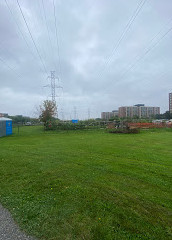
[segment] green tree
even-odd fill
[[[157,114],[155,118],[158,119],[172,119],[172,113],[171,115],[169,111],[164,112],[166,113],[161,114]]]
[[[44,100],[41,106],[40,104],[40,113],[39,117],[40,121],[44,122],[44,124],[48,124],[47,123],[54,120],[57,114],[57,107],[55,102],[49,100],[45,100],[45,102]]]

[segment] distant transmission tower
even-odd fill
[[[56,99],[55,88],[56,90],[56,86],[55,79],[56,81],[55,75],[55,71],[51,71],[51,76],[47,77],[50,78],[51,78],[51,93],[52,101],[55,102],[56,102],[55,97]]]
[[[90,109],[88,107],[88,119],[90,119]]]
[[[62,107],[61,109],[61,115],[63,122],[64,120],[64,112]]]
[[[77,119],[77,109],[75,105],[74,108],[74,119]]]
[[[56,79],[60,80],[56,77],[55,76],[55,71],[51,71],[51,76],[48,76],[48,79],[52,80],[50,81],[52,82],[44,87],[50,87],[51,89],[51,93],[52,103],[53,101],[56,105],[57,107],[56,98],[56,97],[60,97],[56,95],[56,89],[59,88],[57,89],[61,89],[63,88],[59,85],[56,85]],[[58,112],[57,115],[58,117]]]

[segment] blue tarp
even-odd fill
[[[78,123],[78,120],[77,119],[73,119],[72,122],[73,123]]]

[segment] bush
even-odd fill
[[[114,129],[109,131],[109,133],[116,133],[131,134],[136,134],[140,133],[140,129],[136,128],[132,129]]]
[[[86,129],[86,128],[85,124],[81,122],[77,123],[67,122],[59,122],[50,120],[48,121],[44,124],[45,128],[45,130],[81,130]]]
[[[44,123],[45,130],[55,130],[56,128],[56,124],[55,120],[49,120]]]

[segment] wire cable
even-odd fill
[[[164,29],[164,27],[168,24],[172,22],[172,17],[163,27],[150,41],[146,44],[148,45],[152,45],[150,44],[161,34]],[[136,55],[134,59],[136,59],[137,60],[141,54],[137,54],[139,55]],[[146,50],[147,48],[147,46],[143,49]]]
[[[42,0],[42,4],[44,17],[46,25],[47,32],[50,45],[52,53],[53,59],[54,59],[53,62],[55,69],[56,67],[55,62],[54,53],[52,45],[52,42],[50,36],[50,32],[48,26],[46,13],[44,3],[44,1]]]
[[[135,20],[141,10],[143,6],[147,0],[141,0],[140,4],[138,6],[135,10],[132,16],[125,27],[124,30],[121,35],[117,42],[117,43],[112,52],[111,56],[115,55],[114,54],[118,49],[125,35],[130,28],[132,24]]]
[[[27,47],[33,58],[34,59],[36,60],[37,58],[33,52],[32,51],[29,44],[28,43],[20,27],[19,26],[19,25],[10,7],[7,1],[8,0],[5,0],[6,5],[10,13],[12,18],[17,26],[18,29],[20,34],[21,34],[22,37],[25,42]],[[42,71],[42,70],[39,66],[40,71]]]
[[[126,74],[127,73],[136,66],[136,64],[142,60],[146,55],[150,53],[150,51],[152,51],[163,39],[172,31],[172,27],[171,27],[158,39],[157,40],[154,44],[150,45],[142,55],[140,55],[138,59],[132,64],[130,66],[121,76],[120,80],[117,81],[114,83],[118,84],[116,83],[120,83],[122,82],[121,80],[123,80]],[[108,85],[111,85],[109,84],[115,82],[113,81],[114,80],[110,81]],[[157,34],[155,36],[159,35],[160,32],[162,32],[162,30]],[[152,41],[155,37],[150,41],[151,43]],[[131,84],[131,81],[130,82]]]
[[[15,72],[16,76],[21,79],[22,78],[23,78],[20,74],[16,73],[16,70],[7,63],[6,62],[3,58],[0,57],[0,61],[11,70],[14,72]]]
[[[147,0],[141,0],[138,6],[137,6],[129,20],[121,34],[115,46],[112,50],[112,51],[111,55],[107,58],[104,64],[104,67],[102,72],[100,72],[98,77],[102,77],[102,75],[105,71],[111,61],[118,49],[120,45],[126,34],[131,27],[137,17],[142,9]]]
[[[17,22],[11,9],[7,1],[8,0],[5,0],[5,2],[9,11],[11,15],[14,20],[15,24],[16,24],[21,35],[26,44],[26,45],[33,57],[34,59],[35,57],[35,56],[32,51],[24,35]]]
[[[122,79],[126,74],[127,73],[136,66],[136,64],[142,60],[148,53],[149,55],[149,52],[153,50],[166,36],[166,35],[172,31],[172,27],[171,27],[161,36],[162,37],[158,39],[155,43],[148,47],[146,51],[141,55],[140,54],[139,58],[137,58],[135,62],[129,66],[129,67],[122,75]],[[153,39],[158,35],[160,34],[158,33],[151,41],[151,43]]]
[[[57,50],[59,62],[59,74],[61,77],[61,66],[60,53],[59,42],[58,35],[57,26],[56,11],[55,4],[54,0],[53,1],[54,14],[55,24],[56,36]]]
[[[18,6],[20,10],[20,11],[25,23],[31,38],[36,50],[42,64],[45,72],[48,76],[48,73],[42,58],[40,54],[36,44],[33,37],[27,22],[22,10],[20,4],[18,0],[17,1]]]

